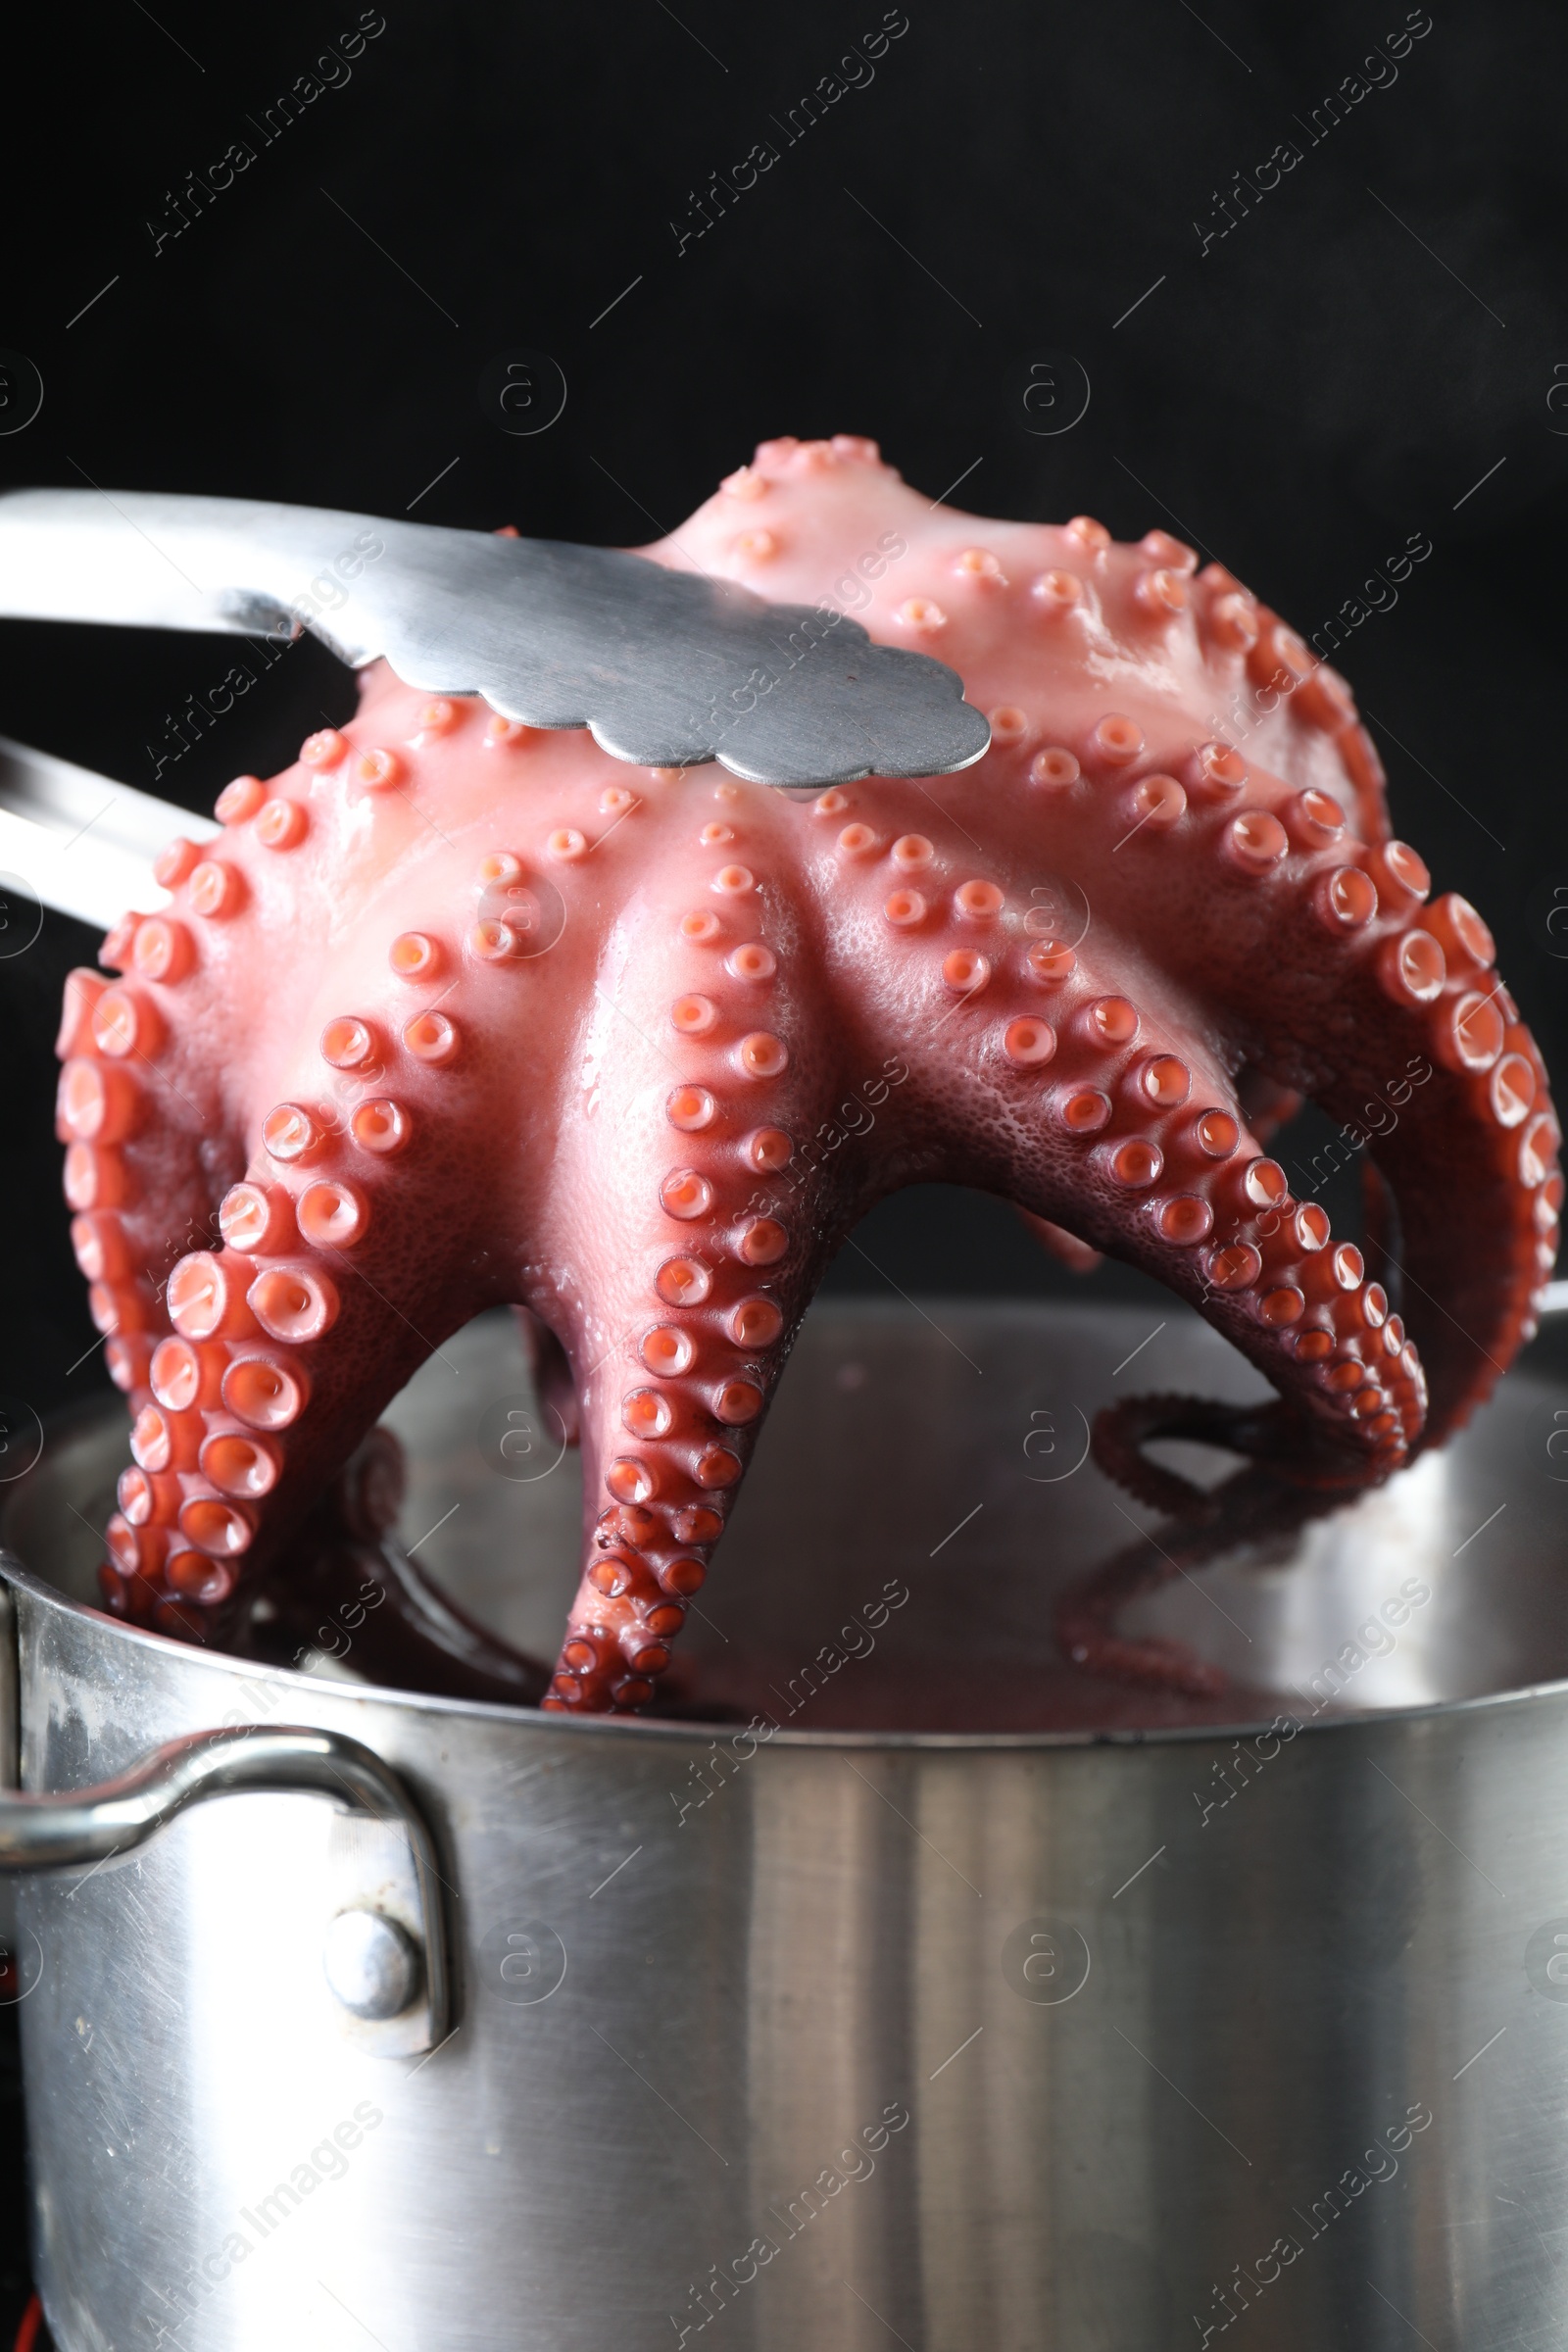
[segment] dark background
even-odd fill
[[[1568,328],[1561,124],[1567,29],[1560,8],[1446,6],[1331,130],[1315,113],[1407,19],[1399,2],[1287,12],[1217,0],[1097,7],[907,0],[907,30],[791,146],[780,122],[883,17],[880,4],[764,11],[649,0],[599,10],[385,0],[385,26],[291,127],[263,144],[264,113],[359,16],[354,3],[215,13],[184,0],[58,11],[29,79],[11,78],[0,343],[42,372],[42,412],[0,442],[0,482],[211,491],[633,544],[676,523],[763,435],[869,432],[911,482],[989,514],[1052,519],[1088,510],[1128,539],[1158,522],[1224,562],[1309,634],[1416,532],[1435,552],[1341,654],[1389,764],[1396,825],[1494,924],[1509,984],[1560,1064],[1567,970],[1545,922],[1568,862],[1558,699],[1568,575]],[[69,1252],[50,1114],[60,979],[97,941],[52,915],[35,945],[0,963],[0,1389],[45,1412],[103,1378]],[[0,623],[0,730],[148,788],[169,713],[213,683],[238,649],[216,640]],[[859,1288],[1023,1290],[1065,1284],[998,1204],[928,1191],[887,1204],[834,1278]],[[156,784],[197,809],[236,771],[284,765],[307,730],[352,708],[351,678],[308,640]],[[530,438],[503,432],[477,393],[487,363],[518,348],[554,357],[569,395],[558,422]],[[1026,431],[1016,371],[1042,354],[1073,355],[1093,388],[1082,421],[1050,437]],[[677,253],[698,191],[766,139],[782,153],[757,186]],[[1227,235],[1219,196],[1286,140],[1301,160]],[[238,139],[256,160],[178,233],[172,199]]]
[[[1158,522],[1217,556],[1309,634],[1415,533],[1435,551],[1340,653],[1389,762],[1396,825],[1494,924],[1509,984],[1556,1058],[1568,973],[1545,922],[1568,865],[1557,700],[1568,567],[1568,321],[1560,117],[1568,24],[1550,8],[1335,7],[1285,15],[1225,0],[1097,9],[908,0],[907,29],[791,145],[789,111],[885,20],[878,4],[755,12],[691,0],[582,10],[385,0],[385,29],[269,144],[266,112],[360,16],[351,3],[221,16],[178,0],[72,14],[68,54],[13,115],[1,339],[42,372],[42,412],[0,444],[0,481],[234,493],[633,544],[678,522],[763,435],[870,432],[911,482],[987,514],[1055,519],[1084,509],[1128,539]],[[96,942],[52,915],[36,947],[2,962],[0,1387],[45,1412],[101,1376],[72,1263],[49,1114],[59,980]],[[231,641],[0,622],[0,730],[148,787],[173,712],[243,650]],[[927,1190],[889,1202],[833,1279],[868,1288],[1036,1290],[1065,1283],[996,1202]],[[351,676],[308,639],[156,780],[165,795],[203,809],[229,775],[286,764],[307,730],[352,708]],[[568,388],[560,419],[530,438],[505,433],[478,397],[486,363],[519,348],[552,356]],[[1026,431],[1017,371],[1039,354],[1072,355],[1093,390],[1082,421],[1050,437]],[[693,197],[764,139],[780,158],[703,236]],[[173,203],[237,139],[256,155],[227,190]],[[1285,141],[1301,157],[1267,196],[1220,199]],[[1407,22],[1431,26],[1390,63]]]

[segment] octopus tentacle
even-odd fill
[[[1334,1494],[1282,1484],[1269,1470],[1249,1465],[1205,1498],[1201,1515],[1187,1511],[1161,1531],[1158,1545],[1143,1538],[1126,1544],[1059,1596],[1054,1613],[1054,1632],[1064,1654],[1085,1672],[1204,1698],[1225,1690],[1227,1677],[1181,1643],[1162,1637],[1134,1637],[1118,1631],[1118,1619],[1130,1603],[1181,1575],[1189,1576],[1245,1546],[1254,1560],[1284,1556],[1303,1526],[1338,1505]],[[1262,1408],[1255,1430],[1231,1408],[1221,1408],[1212,1421],[1192,1398],[1150,1399],[1163,1409],[1164,1435],[1189,1435],[1250,1450],[1255,1442],[1272,1443],[1263,1430],[1270,1408]]]
[[[205,1615],[165,1573],[189,1473],[199,1476],[198,1439],[190,1419],[165,1421],[154,1397],[151,1366],[172,1338],[167,1288],[181,1254],[210,1238],[214,1206],[213,1169],[222,1161],[215,1088],[178,1054],[171,987],[190,969],[187,938],[171,922],[161,923],[157,955],[134,956],[139,917],[105,942],[105,958],[131,976],[114,983],[86,970],[69,976],[59,1049],[64,1060],[57,1102],[57,1132],[67,1147],[65,1182],[76,1260],[88,1279],[92,1318],[105,1336],[107,1368],[131,1404],[133,1467],[120,1481],[120,1506],[105,1531],[111,1563],[101,1572],[106,1596],[124,1609],[187,1639],[204,1638]]]
[[[386,1180],[355,1159],[353,1175],[336,1172],[349,1154],[301,1104],[290,1103],[262,1122],[270,1147],[286,1152],[291,1181],[267,1157],[225,1195],[218,1212],[222,1247],[182,1256],[170,1273],[165,1296],[172,1331],[151,1349],[131,1442],[134,1465],[121,1480],[120,1511],[108,1530],[114,1568],[105,1575],[106,1597],[136,1615],[147,1590],[209,1621],[225,1611],[267,1508],[271,1549],[296,1525],[388,1400],[447,1330],[417,1326],[420,1305],[440,1308],[435,1285],[410,1285],[410,1243],[422,1236],[416,1194],[393,1194]],[[331,1157],[330,1175],[312,1166]]]
[[[1429,882],[1419,858],[1396,841],[1371,849],[1351,838],[1337,803],[1257,773],[1233,750],[1211,744],[1194,747],[1179,764],[1189,783],[1144,779],[1112,821],[1146,801],[1163,810],[1182,800],[1157,850],[1143,850],[1144,864],[1189,838],[1189,856],[1160,876],[1170,909],[1167,973],[1226,1004],[1242,1055],[1274,1089],[1308,1094],[1369,1145],[1399,1194],[1430,1200],[1431,1154],[1440,1134],[1473,1223],[1457,1250],[1449,1219],[1430,1233],[1418,1205],[1405,1218],[1409,1316],[1443,1368],[1434,1440],[1451,1428],[1457,1399],[1469,1410],[1533,1325],[1533,1294],[1553,1259],[1560,1185],[1555,1173],[1556,1122],[1544,1101],[1545,1072],[1491,964],[1491,936],[1468,903],[1450,893],[1422,919]],[[1109,863],[1092,800],[1081,817],[1078,865],[1091,895]]]
[[[1454,893],[1426,907],[1430,880],[1416,853],[1395,841],[1370,850],[1336,833],[1325,813],[1250,777],[1247,807],[1228,820],[1221,855],[1256,903],[1252,922],[1213,927],[1207,984],[1224,992],[1248,1057],[1278,1083],[1301,1090],[1342,1122],[1354,1150],[1368,1149],[1399,1210],[1401,1306],[1427,1359],[1435,1396],[1426,1443],[1439,1443],[1483,1396],[1533,1325],[1535,1295],[1553,1259],[1560,1188],[1554,1169],[1559,1131],[1545,1095],[1545,1070],[1494,968],[1492,936],[1473,908]],[[1431,1182],[1439,1154],[1464,1228]],[[1259,987],[1259,944],[1267,937],[1268,979]]]
[[[616,1277],[584,1301],[566,1340],[576,1378],[584,1462],[585,1566],[546,1705],[554,1709],[625,1711],[648,1703],[719,1537],[760,1420],[821,1263],[817,1232],[787,1203],[798,1142],[815,1132],[823,1108],[824,1057],[809,1015],[821,989],[814,942],[781,897],[776,866],[777,812],[758,808],[743,820],[738,787],[718,786],[720,814],[700,827],[680,899],[662,893],[620,941],[622,1054],[647,1079],[644,1118],[630,1129],[607,1123],[590,1142],[577,1178],[597,1203]]]
[[[313,1021],[305,1039],[263,1037],[215,1070],[207,1027],[256,943],[247,937],[274,883],[266,863],[301,847],[311,830],[308,799],[241,777],[219,800],[231,837],[204,858],[177,841],[159,862],[159,879],[178,895],[171,914],[128,920],[103,951],[139,980],[100,991],[94,974],[76,976],[69,997],[61,1124],[96,1156],[74,1169],[78,1191],[120,1195],[119,1210],[95,1209],[83,1245],[125,1265],[111,1301],[117,1322],[112,1368],[131,1396],[133,1466],[122,1477],[101,1584],[110,1608],[193,1639],[233,1626],[237,1590],[262,1531],[261,1568],[301,1521],[404,1380],[483,1296],[432,1236],[454,1237],[440,1136],[443,1092],[465,1042],[458,1022],[420,1003],[424,987],[457,954],[430,932],[395,932],[365,1010]],[[181,1108],[151,1129],[115,1057],[159,1068]],[[350,744],[332,730],[304,747],[300,782],[346,760]],[[200,1163],[165,1182],[172,1145]],[[394,755],[375,750],[360,762],[390,772]]]
[[[1084,1243],[1139,1264],[1199,1306],[1327,1437],[1329,1453],[1348,1447],[1386,1470],[1403,1458],[1420,1434],[1425,1402],[1421,1365],[1401,1335],[1397,1353],[1388,1344],[1386,1298],[1366,1286],[1359,1250],[1334,1242],[1324,1209],[1293,1200],[1287,1174],[1243,1127],[1235,1089],[1201,1040],[1155,1021],[1128,995],[1106,985],[1115,968],[1087,945],[1075,951],[1004,925],[1005,892],[983,878],[970,878],[903,934],[906,1054],[922,1082],[921,1101],[941,1102],[963,1072],[962,1119],[945,1141],[944,1174],[987,1165],[997,1187],[1032,1213],[1065,1225]],[[986,947],[952,944],[964,927]],[[860,885],[869,899],[879,886],[873,872]]]

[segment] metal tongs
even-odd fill
[[[924,655],[873,644],[862,627],[833,606],[772,605],[742,587],[617,551],[257,502],[91,490],[28,490],[0,494],[0,615],[291,638],[306,628],[354,668],[383,657],[407,684],[438,695],[479,695],[501,715],[538,728],[587,728],[610,756],[642,766],[684,766],[713,760],[745,780],[787,789],[813,789],[869,775],[937,775],[969,766],[986,752],[990,731],[952,668]],[[174,807],[0,739],[0,859],[18,865],[46,905],[106,924],[131,899],[161,904],[147,861],[168,835],[213,830]]]

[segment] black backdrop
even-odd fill
[[[1568,558],[1568,289],[1562,284],[1564,17],[1546,6],[1327,6],[1294,13],[1217,0],[1081,9],[1025,0],[755,10],[651,0],[595,10],[395,0],[215,13],[180,0],[61,13],[27,81],[9,75],[0,480],[237,493],[609,542],[637,542],[679,520],[762,435],[870,432],[912,482],[990,514],[1054,518],[1087,509],[1127,538],[1158,522],[1219,557],[1308,634],[1349,606],[1359,615],[1341,654],[1390,763],[1396,824],[1494,922],[1510,985],[1559,1059],[1568,970],[1548,922],[1568,862],[1555,710]],[[70,1260],[50,1120],[59,978],[97,943],[54,916],[34,945],[0,961],[1,1388],[46,1411],[102,1376]],[[175,714],[233,658],[222,640],[0,623],[0,730],[149,787]],[[874,1259],[906,1290],[1037,1289],[1061,1281],[996,1203],[933,1190],[878,1211]],[[353,705],[349,676],[307,640],[155,778],[165,795],[203,808],[231,773],[284,764],[307,730]],[[520,349],[554,359],[568,396],[548,430],[511,434],[480,402],[487,366]],[[1381,566],[1414,536],[1433,550],[1398,587]],[[886,1279],[850,1252],[833,1279],[878,1289]]]

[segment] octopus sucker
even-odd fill
[[[1006,1198],[1070,1263],[1116,1255],[1167,1283],[1264,1371],[1279,1401],[1243,1417],[1184,1400],[1135,1398],[1096,1432],[1100,1460],[1150,1505],[1202,1516],[1203,1499],[1145,1452],[1151,1439],[1201,1430],[1247,1456],[1247,1509],[1269,1525],[1277,1485],[1330,1497],[1381,1480],[1464,1422],[1529,1334],[1555,1250],[1564,1188],[1544,1065],[1500,979],[1484,918],[1390,831],[1381,765],[1347,684],[1234,577],[1157,527],[1126,546],[1087,515],[1058,526],[981,519],[923,500],[858,436],[765,442],[650,560],[853,612],[876,641],[940,653],[992,724],[985,760],[938,785],[876,776],[794,798],[702,769],[628,771],[579,730],[543,732],[368,667],[355,719],[311,736],[286,773],[226,785],[215,843],[171,842],[157,861],[168,909],[126,914],[65,991],[58,1117],[74,1244],[133,1430],[101,1583],[108,1607],[182,1639],[241,1642],[259,1594],[283,1589],[322,1510],[368,1544],[396,1513],[381,1409],[444,1338],[487,1305],[514,1305],[585,1464],[581,1578],[553,1674],[485,1655],[478,1637],[434,1687],[534,1696],[553,1711],[630,1712],[652,1703],[744,1478],[793,1336],[843,1236],[889,1188],[939,1179]],[[1268,1152],[1273,1132],[1307,1096],[1365,1148],[1370,1209],[1364,1244],[1342,1235]],[[1086,1607],[1061,1638],[1095,1671],[1166,1672]],[[387,1669],[417,1677],[425,1635],[406,1616]]]

